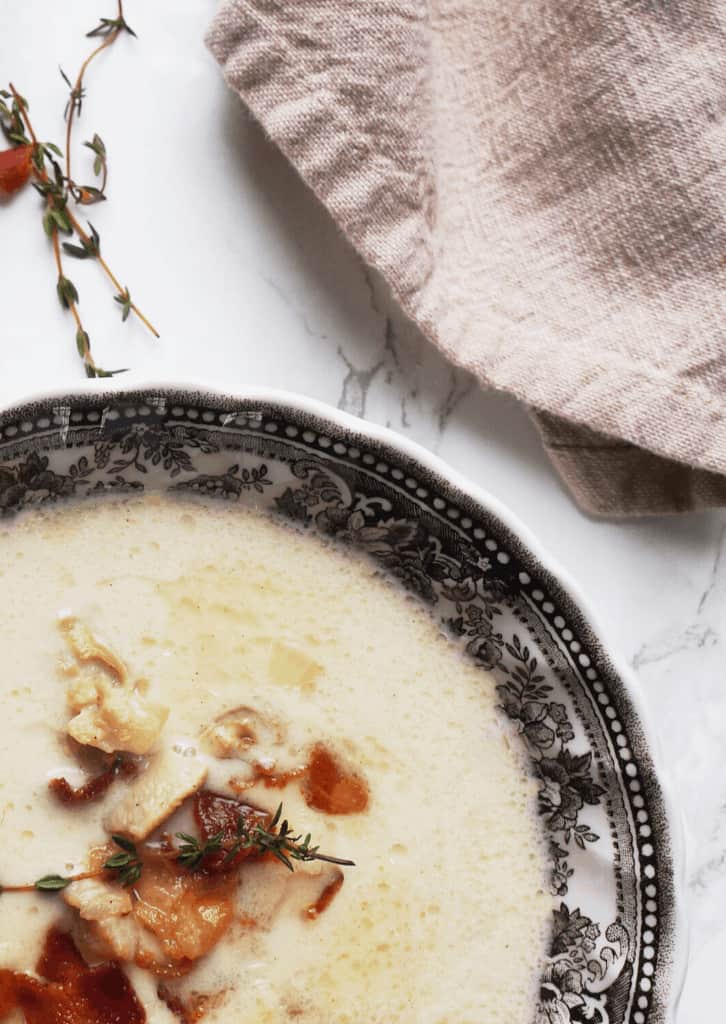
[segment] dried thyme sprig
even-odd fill
[[[60,152],[53,144],[39,142],[29,115],[27,102],[10,83],[10,93],[0,92],[0,118],[9,123],[11,131],[7,135],[19,145],[31,145],[33,154],[32,163],[36,189],[45,201],[43,228],[51,239],[58,276],[57,291],[62,306],[70,311],[76,323],[76,345],[88,377],[110,377],[125,370],[107,371],[98,366],[92,356],[89,336],[82,322],[78,309],[79,296],[76,286],[64,272],[58,233],[77,236],[84,251],[84,258],[95,258],[121,293],[122,287],[100,253],[100,235],[91,227],[91,234],[84,230],[68,205],[72,192],[54,155]],[[159,333],[135,307],[131,306],[140,318],[157,337]],[[78,257],[74,247],[68,254]],[[11,98],[13,103],[9,106],[3,100]],[[46,169],[49,164],[52,174]]]
[[[98,26],[86,34],[88,38],[103,37],[103,42],[93,50],[83,63],[73,84],[61,69],[61,73],[70,90],[65,112],[66,124],[66,178],[72,181],[71,166],[71,147],[73,123],[76,115],[80,116],[85,95],[84,77],[91,62],[102,52],[112,46],[123,32],[136,37],[135,33],[124,19],[123,0],[118,0],[118,10],[116,19],[101,18]],[[105,178],[100,192],[104,192]]]
[[[72,314],[76,327],[76,345],[88,377],[109,377],[124,370],[107,371],[98,366],[92,356],[89,336],[78,310],[79,296],[77,287],[64,271],[62,254],[75,258],[96,260],[116,289],[114,300],[120,307],[123,322],[133,312],[157,338],[160,334],[131,299],[129,289],[122,285],[103,257],[98,233],[89,222],[90,233],[82,227],[69,204],[88,205],[104,200],[108,173],[106,146],[97,133],[90,142],[83,143],[94,153],[94,174],[101,179],[100,186],[78,184],[71,175],[71,147],[74,121],[81,113],[85,90],[85,74],[91,62],[104,50],[110,47],[123,32],[135,36],[124,16],[122,0],[118,0],[118,12],[116,18],[102,18],[97,26],[88,33],[88,37],[102,37],[102,41],[84,61],[74,83],[60,71],[70,90],[65,112],[66,126],[65,174],[57,158],[63,158],[62,150],[51,142],[39,142],[30,119],[28,101],[10,84],[9,91],[0,89],[0,126],[12,147],[30,155],[30,162],[16,172],[8,188],[13,191],[22,186],[32,173],[34,186],[44,200],[43,226],[52,244],[57,273],[57,293],[62,306]],[[60,243],[59,234],[76,237],[80,245],[69,242]]]
[[[105,199],[105,191],[108,174],[107,157],[105,144],[100,136],[95,132],[92,141],[86,141],[82,144],[94,153],[93,171],[96,177],[101,177],[100,193]]]

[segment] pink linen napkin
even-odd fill
[[[364,258],[384,275],[404,309],[453,362],[470,370],[484,386],[507,390],[532,407],[551,459],[583,508],[605,517],[672,512],[726,503],[726,311],[723,294],[726,277],[726,10],[718,0],[224,0],[207,38],[228,82],[329,210]]]

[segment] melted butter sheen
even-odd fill
[[[517,745],[499,721],[494,680],[460,658],[423,609],[376,576],[372,567],[254,513],[149,498],[80,506],[29,516],[0,530],[0,640],[4,653],[0,703],[4,771],[0,780],[0,820],[4,832],[2,882],[22,883],[50,872],[82,870],[87,849],[103,841],[102,819],[130,782],[122,778],[91,802],[62,805],[48,790],[49,779],[63,778],[77,788],[85,779],[57,739],[69,719],[58,661],[65,648],[56,624],[59,611],[67,609],[84,621],[124,658],[134,679],[146,679],[151,698],[171,708],[161,743],[199,751],[203,732],[214,719],[241,705],[256,708],[284,726],[285,763],[263,765],[281,778],[281,789],[265,784],[265,774],[236,759],[209,760],[209,790],[273,812],[281,799],[291,824],[328,854],[355,860],[323,913],[307,912],[328,896],[338,876],[322,875],[320,865],[302,865],[296,876],[270,863],[243,863],[233,901],[233,921],[215,949],[160,999],[157,980],[135,966],[126,972],[150,1024],[179,1024],[178,1006],[204,1006],[204,1024],[529,1024],[552,906],[544,884],[544,854],[533,805],[534,787],[520,762]],[[33,972],[50,927],[70,923],[59,899],[5,894],[0,919],[0,970]]]

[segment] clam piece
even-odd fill
[[[63,892],[63,899],[70,906],[78,910],[79,914],[84,920],[99,921],[111,916],[122,916],[131,912],[132,908],[132,902],[130,894],[126,891],[110,884],[102,879],[88,878],[72,882]]]
[[[131,962],[136,958],[140,940],[140,927],[133,914],[121,916],[111,916],[98,921],[86,921],[81,918],[77,919],[72,928],[73,937],[86,962],[92,965],[108,961]]]
[[[129,787],[125,794],[110,811],[104,824],[109,833],[121,833],[136,841],[144,839],[179,807],[183,801],[201,788],[206,780],[207,768],[201,759],[178,754],[171,750],[166,750],[156,756],[147,769]]]
[[[67,705],[73,714],[77,714],[87,705],[96,703],[99,698],[99,690],[105,682],[104,677],[98,672],[79,671],[78,666],[74,665],[72,671],[67,669],[66,674],[70,679],[66,692]]]
[[[168,709],[147,699],[145,682],[140,680],[133,684],[129,681],[127,668],[121,659],[89,630],[87,626],[71,615],[60,620],[60,626],[66,637],[76,661],[75,665],[64,665],[63,672],[68,677],[67,698],[69,707],[73,715],[67,729],[69,735],[80,744],[95,747],[107,753],[122,751],[140,755],[148,753],[156,742],[168,716]]]
[[[285,730],[279,721],[272,715],[246,705],[242,705],[231,709],[218,716],[215,720],[204,732],[201,739],[203,749],[216,758],[249,760],[249,751],[255,748],[256,752],[255,761],[268,754],[272,748],[279,747],[285,740]]]
[[[78,917],[74,924],[74,937],[87,962],[93,963],[108,960],[130,961],[136,956],[139,939],[139,926],[132,915],[133,903],[129,893],[101,879],[90,878],[73,882],[63,892],[62,897],[68,906],[77,911]]]
[[[147,754],[158,739],[168,716],[168,708],[148,701],[135,690],[128,690],[102,682],[95,687],[95,701],[82,707],[70,721],[67,728],[68,734],[79,743],[95,747],[107,753],[123,751],[138,755]]]
[[[73,616],[64,616],[59,621],[60,628],[65,634],[72,651],[78,661],[84,663],[99,663],[116,677],[121,684],[127,679],[127,668],[121,659],[95,636],[86,625]]]

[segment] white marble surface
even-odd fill
[[[687,900],[692,927],[692,962],[677,1022],[699,1024],[721,1000],[722,963],[726,955],[726,689],[721,659],[726,632],[726,514],[719,512],[666,520],[614,524],[590,521],[577,510],[554,476],[525,412],[504,396],[483,393],[464,375],[451,369],[393,308],[385,289],[344,242],[323,211],[226,90],[203,44],[203,31],[215,8],[212,0],[127,0],[127,15],[140,39],[124,39],[92,68],[79,140],[99,130],[110,152],[109,203],[92,211],[106,257],[163,334],[156,343],[134,321],[122,326],[108,289],[93,265],[72,263],[84,314],[101,364],[131,366],[124,384],[155,378],[203,382],[234,390],[264,385],[295,390],[390,427],[428,447],[509,506],[576,580],[600,619],[611,648],[635,668],[684,817],[688,841]],[[20,399],[34,389],[79,384],[83,374],[75,356],[72,324],[56,300],[51,253],[40,226],[39,200],[30,190],[0,208],[0,402]],[[39,135],[61,140],[64,93],[56,68],[75,69],[87,45],[82,36],[99,14],[111,15],[113,0],[75,0],[72,5],[43,0],[0,4],[0,68],[30,100]]]

